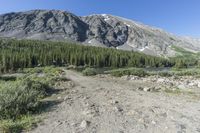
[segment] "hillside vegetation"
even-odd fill
[[[107,82],[106,86],[108,89],[112,88],[114,81],[110,80],[109,75],[97,75],[100,74],[109,74],[118,77],[128,77],[136,78],[142,81],[142,85],[147,83],[146,77],[150,76],[150,80],[157,77],[156,81],[159,81],[158,77],[172,81],[171,79],[175,80],[179,76],[192,76],[196,78],[192,81],[192,85],[196,87],[200,85],[197,79],[199,78],[200,72],[198,68],[194,68],[198,63],[198,58],[196,59],[192,58],[192,63],[182,57],[170,58],[169,59],[146,55],[142,53],[118,50],[110,48],[104,48],[88,46],[73,43],[65,42],[38,41],[28,40],[0,39],[0,132],[11,133],[19,133],[23,131],[30,130],[41,120],[40,114],[50,107],[49,106],[54,104],[59,101],[61,96],[58,92],[66,91],[66,94],[72,94],[77,95],[78,91],[74,91],[73,85],[73,82],[70,82],[71,78],[78,82],[85,83],[79,88],[81,92],[85,86],[94,90],[92,84],[98,88],[99,84],[103,85]],[[171,88],[180,87],[178,81],[174,82]],[[63,68],[73,69],[83,73],[81,74]],[[152,82],[151,85],[161,86],[156,82]],[[129,86],[129,88],[140,86],[139,84]],[[95,74],[97,78],[102,76],[105,78],[95,79]],[[169,86],[169,82],[161,82]],[[92,78],[88,78],[85,76],[93,76]],[[119,83],[115,86],[124,85]],[[64,116],[56,112],[58,114],[62,117]],[[120,88],[124,91],[124,87]],[[184,53],[186,54],[190,55],[190,53]],[[168,71],[161,71],[165,69]],[[50,97],[54,99],[49,100]],[[101,80],[107,80],[105,81],[99,81]],[[73,89],[66,89],[68,88],[73,88]],[[70,115],[74,112],[73,110]],[[188,67],[193,67],[189,69]]]
[[[66,80],[60,77],[61,70],[57,68],[49,67],[45,67],[43,68],[25,69],[20,73],[20,76],[14,76],[6,75],[0,76],[0,132],[9,133],[19,133],[24,129],[28,130],[29,129],[37,122],[39,121],[35,115],[39,114],[45,110],[48,106],[48,102],[44,102],[43,99],[46,97],[51,95],[51,93],[55,91],[55,84],[59,81]]]
[[[78,45],[71,43],[60,42],[40,41],[27,40],[1,39],[0,42],[0,72],[2,73],[11,71],[15,71],[19,69],[28,68],[39,66],[48,66],[52,65],[59,66],[70,65],[79,66],[102,67],[110,67],[114,68],[129,67],[172,67],[176,65],[176,59],[168,59],[157,57],[151,56],[136,52],[131,52],[113,49],[103,48],[88,46]],[[184,62],[185,61],[181,60],[183,66]],[[180,65],[180,58],[178,62]]]
[[[200,52],[195,53],[187,50],[183,48],[175,46],[172,46],[172,48],[175,52],[176,50],[177,55],[176,53],[176,60],[180,59],[185,61],[185,63],[189,66],[194,65],[198,65],[200,64],[199,59],[200,61]]]

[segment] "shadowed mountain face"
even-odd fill
[[[200,51],[200,40],[186,37],[178,37],[159,29],[150,27],[130,20],[110,15],[105,14],[99,15],[92,15],[83,17],[79,17],[71,13],[63,11],[53,10],[33,10],[31,11],[15,13],[11,13],[0,15],[0,37],[13,37],[21,39],[34,39],[45,40],[68,41],[76,41],[84,44],[96,46],[107,47],[112,47],[118,49],[138,51],[148,54],[152,55],[163,56],[174,56],[176,53],[173,48],[174,46],[183,48],[190,51],[196,52]]]

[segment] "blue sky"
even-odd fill
[[[191,36],[200,38],[200,0],[0,0],[0,13],[14,12],[19,11],[24,11],[34,9],[55,9],[66,10],[81,16],[85,15],[94,14],[111,14],[127,18],[141,22],[145,24],[161,28],[169,32],[179,35],[187,36]]]

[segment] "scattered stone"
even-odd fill
[[[181,84],[177,86],[177,88],[185,90],[183,89],[189,89],[183,84]]]
[[[119,102],[120,101],[112,100],[111,99],[111,104],[118,104]]]
[[[123,109],[120,107],[115,107],[115,110],[118,112],[123,112]]]
[[[62,121],[58,120],[57,122],[58,124],[56,125],[62,125],[64,123]]]
[[[77,124],[73,122],[69,125],[74,126],[78,125]]]
[[[70,65],[66,68],[69,69],[75,69],[77,67],[73,65]]]
[[[187,84],[190,86],[195,86],[196,84],[192,82]]]
[[[160,114],[161,116],[166,118],[168,116],[167,113],[164,113]]]
[[[158,91],[162,90],[162,88],[157,86],[158,87],[154,87],[153,90],[154,91]]]
[[[133,76],[129,79],[132,80],[138,80],[141,79],[137,76]]]
[[[72,90],[71,93],[77,93],[79,91],[77,90]]]
[[[87,115],[91,116],[92,114],[93,113],[89,110],[87,109],[82,112],[83,115]]]
[[[158,78],[157,81],[158,83],[162,83],[166,80],[162,78]]]
[[[90,125],[91,122],[89,121],[83,120],[80,125],[80,127],[85,129],[86,128]]]
[[[144,87],[139,87],[137,90],[148,92],[151,91],[151,88],[147,87],[142,88]]]
[[[143,91],[147,92],[151,91],[151,89],[147,87],[146,87],[142,89],[144,90]]]
[[[69,81],[68,84],[69,87],[74,87],[76,85],[71,81]]]
[[[67,96],[65,96],[64,99],[64,101],[71,99],[71,97]]]
[[[155,125],[157,123],[154,121],[152,121],[152,124]]]
[[[143,88],[142,87],[138,87],[137,90],[143,91]]]
[[[198,83],[197,87],[200,88],[200,83]]]
[[[58,101],[59,100],[63,97],[58,96],[60,97],[57,97]]]

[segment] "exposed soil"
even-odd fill
[[[43,114],[44,120],[34,129],[29,133],[200,133],[200,101],[198,95],[191,93],[168,93],[164,91],[155,92],[151,92],[138,90],[139,87],[147,87],[158,86],[161,84],[150,81],[138,80],[125,80],[122,78],[116,78],[106,75],[101,75],[90,77],[86,77],[74,71],[66,70],[66,75],[74,84],[71,88],[67,87],[67,89],[60,94],[52,96],[52,98],[63,101],[59,104],[54,106],[54,108],[48,112]]]

